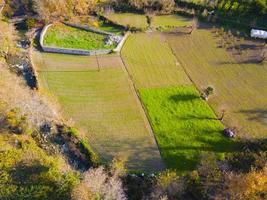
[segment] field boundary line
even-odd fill
[[[125,63],[120,51],[120,53],[119,54],[123,65],[123,69],[126,74],[127,74],[129,82],[134,93],[137,101],[140,106],[141,106],[142,114],[145,120],[145,123],[148,129],[150,134],[154,139],[155,143],[156,143],[157,147],[160,157],[162,164],[163,169],[166,169],[166,165],[163,159],[160,149],[157,139],[155,135],[155,133],[152,126],[150,122],[150,118],[148,113],[147,112],[139,94],[138,89],[137,89],[132,77],[129,71],[126,66],[126,63]],[[125,42],[121,49],[123,49],[123,46],[125,45],[126,41]]]

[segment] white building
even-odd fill
[[[262,30],[252,29],[251,32],[251,37],[265,39],[267,39],[267,31]]]

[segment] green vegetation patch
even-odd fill
[[[112,49],[116,47],[116,45],[114,44],[109,46],[105,44],[105,40],[106,36],[104,35],[91,32],[71,27],[61,24],[55,24],[48,28],[47,32],[44,38],[44,45],[47,46],[66,48],[70,48],[87,50],[102,49]]]
[[[224,127],[207,104],[200,98],[197,90],[192,86],[185,87],[175,87],[152,89],[140,89],[140,95],[147,111],[158,142],[161,153],[168,167],[181,171],[194,170],[199,160],[199,157],[202,152],[214,152],[220,158],[224,158],[224,153],[233,151],[235,146],[234,141],[223,136],[222,133]]]

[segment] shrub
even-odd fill
[[[25,115],[19,115],[19,113],[17,109],[11,109],[6,115],[5,122],[8,129],[12,132],[16,134],[21,134],[26,133],[28,129],[28,125],[26,119],[27,119]]]
[[[92,149],[90,145],[86,140],[82,139],[80,139],[80,135],[77,129],[72,128],[65,125],[58,125],[58,130],[59,136],[63,139],[65,144],[68,146],[69,152],[73,156],[78,160],[86,165],[87,169],[88,168],[92,166],[97,166],[99,162],[99,159],[97,155]]]
[[[84,192],[80,193],[74,195],[79,197],[82,193],[83,196],[93,196],[95,200],[96,199],[111,200],[126,200],[126,196],[124,191],[122,182],[117,172],[113,173],[101,166],[101,167],[96,168],[92,168],[84,174],[83,179],[81,183],[78,187],[76,191],[82,188],[82,190],[88,191],[90,192]]]
[[[151,194],[150,199],[155,199],[155,200],[159,199],[163,198],[162,199],[166,198],[167,199],[180,199],[184,193],[185,191],[185,186],[184,179],[180,178],[176,173],[177,172],[173,171],[168,170],[159,174],[157,178],[156,179],[156,185],[155,185],[152,193]]]
[[[37,22],[37,20],[33,18],[28,18],[26,21],[26,25],[28,30],[35,27]]]

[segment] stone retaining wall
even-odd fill
[[[44,46],[42,47],[45,52],[58,53],[68,54],[79,55],[97,55],[108,54],[112,52],[112,50],[84,50],[76,49],[64,48],[48,47]]]

